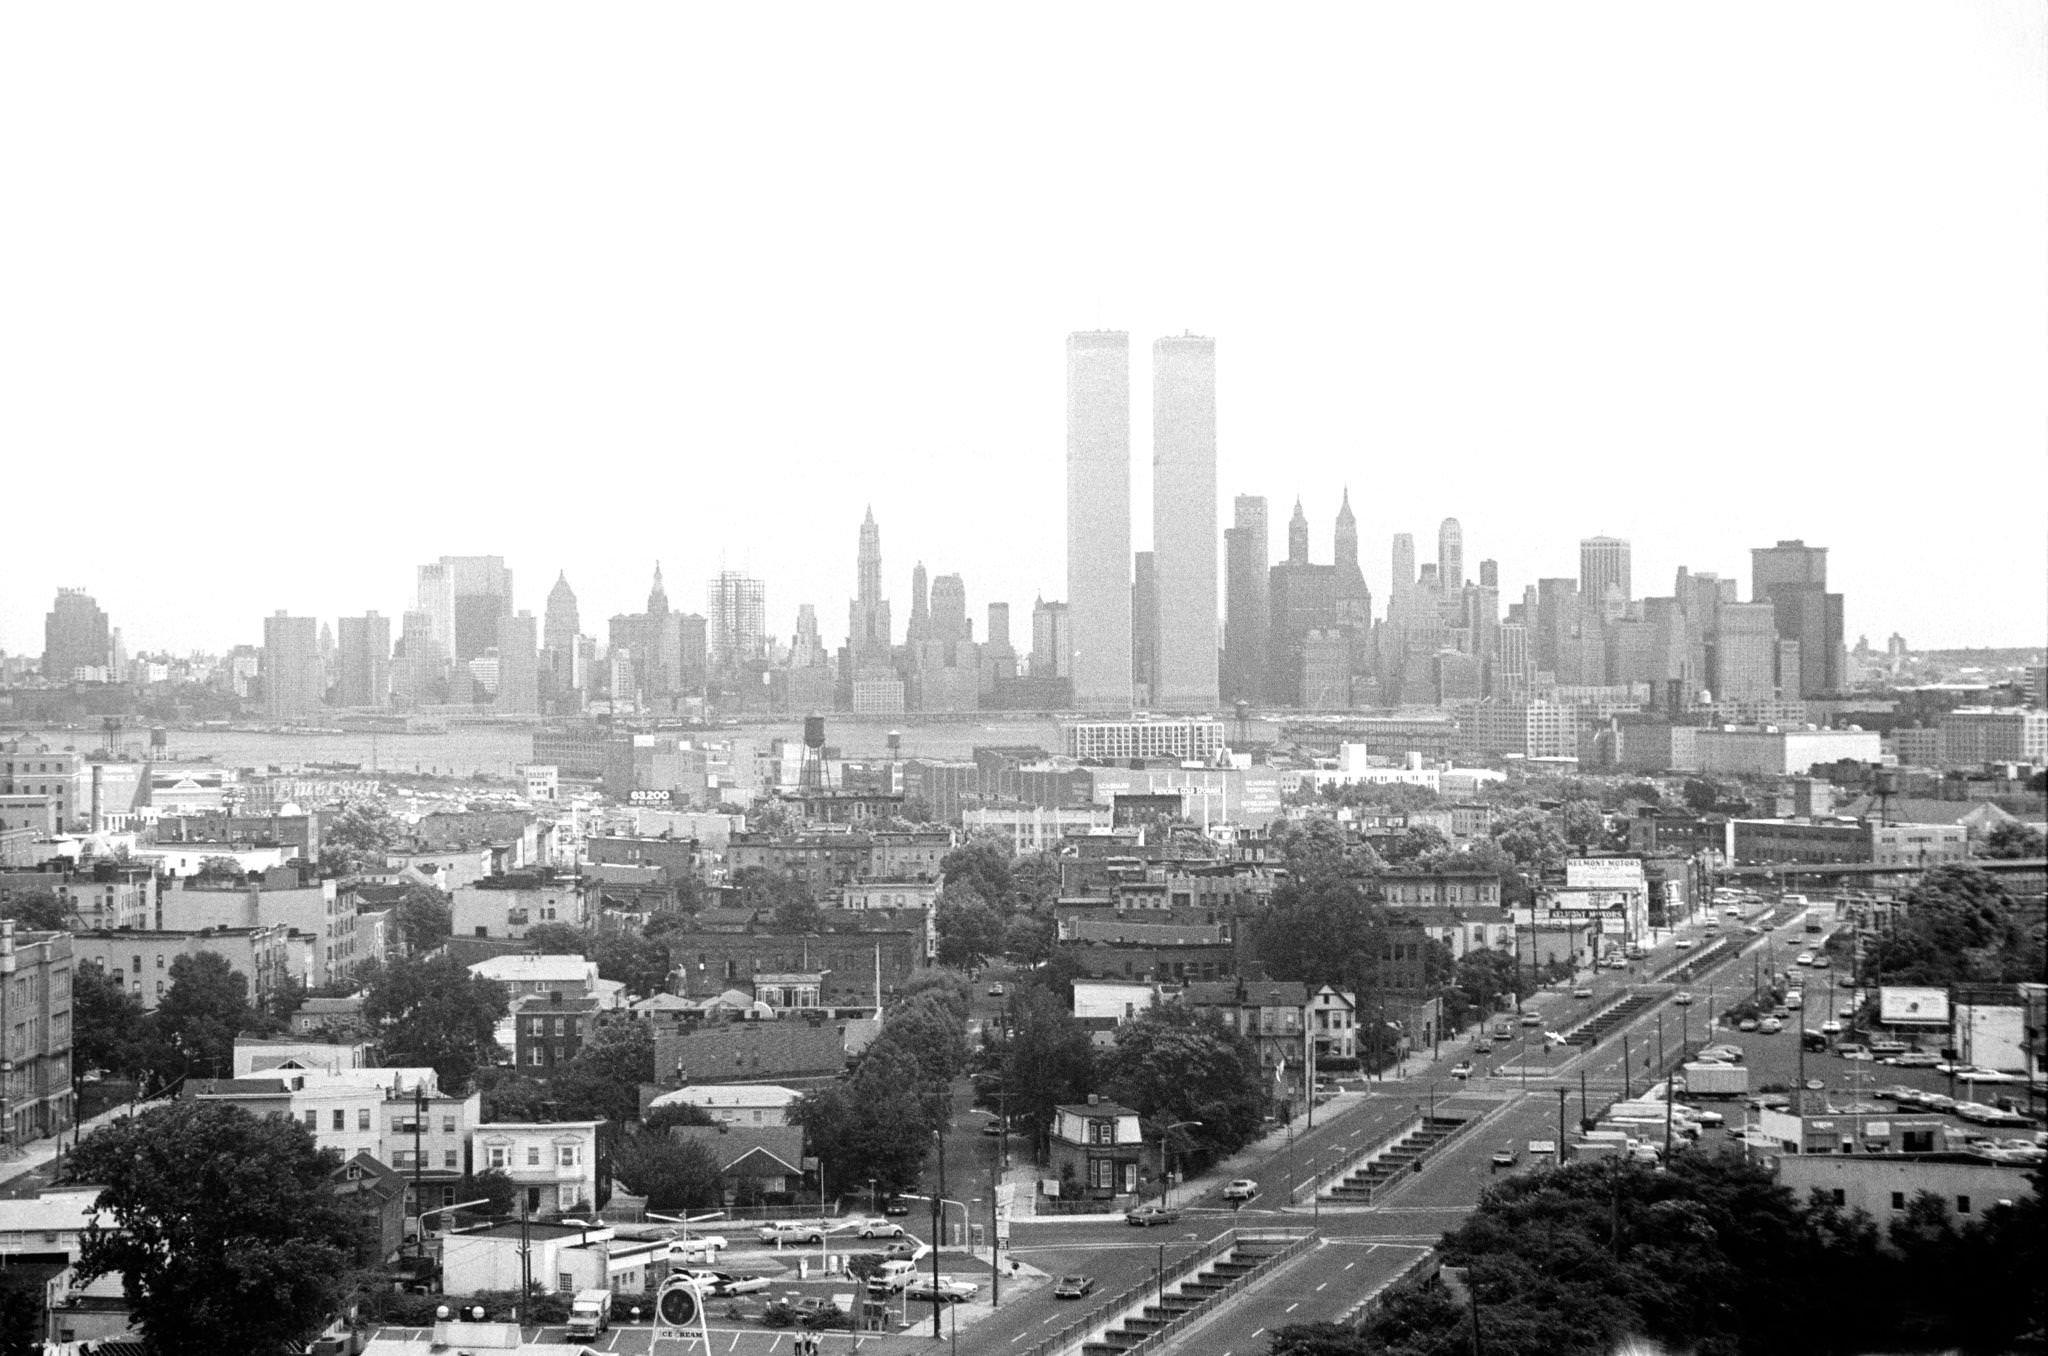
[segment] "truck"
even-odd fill
[[[1589,1161],[1601,1158],[1626,1158],[1633,1147],[1627,1136],[1615,1131],[1588,1131],[1572,1147],[1572,1158],[1577,1161]]]
[[[1684,1090],[1688,1096],[1696,1098],[1739,1098],[1747,1096],[1749,1089],[1748,1069],[1741,1065],[1710,1062],[1696,1062],[1683,1065]]]
[[[1557,1142],[1551,1138],[1529,1139],[1526,1150],[1532,1158],[1545,1159],[1555,1163],[1557,1155]]]
[[[594,1288],[578,1291],[573,1297],[567,1328],[567,1337],[573,1341],[593,1340],[609,1329],[612,1300],[612,1293],[609,1289]]]

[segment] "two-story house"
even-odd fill
[[[598,1120],[533,1123],[492,1122],[479,1125],[471,1132],[472,1161],[476,1171],[500,1170],[512,1178],[518,1193],[514,1204],[530,1215],[600,1209],[609,1196],[609,1179],[601,1179],[598,1169]]]
[[[1183,1001],[1197,1012],[1216,1015],[1232,1030],[1252,1040],[1268,1086],[1302,1090],[1306,1083],[1309,994],[1306,985],[1296,982],[1253,981],[1241,979],[1190,983],[1183,992]]]
[[[1062,1198],[1070,1194],[1085,1199],[1109,1200],[1137,1194],[1146,1149],[1138,1111],[1090,1094],[1087,1103],[1057,1105],[1050,1140],[1050,1168],[1061,1184]]]
[[[515,1061],[521,1069],[550,1069],[570,1062],[595,1033],[604,1011],[599,997],[570,997],[558,992],[520,999],[512,1004]]]

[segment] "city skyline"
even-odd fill
[[[1752,544],[1794,537],[1828,543],[1850,630],[1946,646],[2037,642],[2048,601],[2040,518],[2048,148],[2041,8],[1821,3],[1784,11],[1389,7],[1329,18],[1311,44],[1274,27],[1175,27],[1168,61],[1143,15],[1113,16],[1078,50],[1053,22],[1003,32],[1004,63],[935,61],[913,22],[829,16],[769,74],[741,59],[673,79],[678,50],[764,51],[759,16],[663,19],[626,46],[504,19],[505,63],[460,62],[475,34],[455,15],[425,16],[396,44],[374,25],[290,36],[291,62],[251,60],[240,24],[137,12],[134,49],[103,53],[95,29],[61,10],[5,18],[11,49],[37,52],[0,91],[17,123],[57,126],[14,166],[23,197],[65,208],[11,220],[10,306],[0,330],[10,500],[25,505],[0,606],[0,648],[30,653],[56,587],[87,587],[123,627],[131,651],[247,643],[266,614],[402,614],[416,563],[452,552],[499,552],[525,582],[567,573],[595,615],[637,607],[651,558],[696,585],[729,568],[769,581],[769,630],[785,637],[805,601],[830,625],[847,593],[844,528],[871,501],[891,532],[893,594],[914,560],[967,579],[970,606],[1064,596],[1061,335],[1082,327],[1217,338],[1217,522],[1240,493],[1328,518],[1349,485],[1370,587],[1384,596],[1387,536],[1458,518],[1468,547],[1516,580],[1574,575],[1580,537],[1629,538],[1638,589],[1688,568],[1733,573]],[[153,532],[99,532],[89,561],[75,547],[81,467],[103,484],[148,491]],[[277,528],[193,588],[186,568],[164,568],[165,534],[219,534]],[[540,52],[610,76],[539,103],[511,72]],[[822,249],[810,230],[823,191],[844,227]],[[1152,445],[1150,401],[1133,400],[1132,451]],[[1131,503],[1151,503],[1150,457],[1133,456]],[[1171,106],[1180,126],[1131,149]],[[1130,548],[1151,549],[1149,514],[1136,516]],[[450,94],[476,117],[449,130]]]

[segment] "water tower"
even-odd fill
[[[828,776],[823,753],[826,737],[824,716],[815,712],[805,717],[803,740],[804,748],[798,778],[798,790],[805,793],[820,792],[827,789]]]

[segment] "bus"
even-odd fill
[[[1804,925],[1804,933],[1818,935],[1823,929],[1819,910],[1811,909],[1805,914]]]

